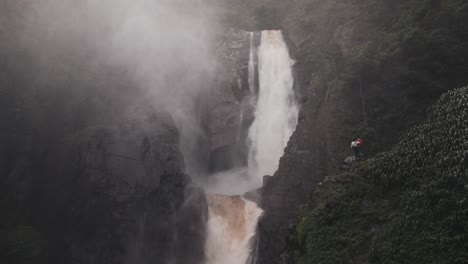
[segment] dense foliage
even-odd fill
[[[412,129],[392,150],[360,164],[351,171],[334,177],[327,178],[314,196],[310,207],[299,218],[291,242],[291,258],[297,263],[468,263],[468,257],[468,121],[468,87],[445,93],[431,109],[428,117],[424,123]]]
[[[408,129],[421,121],[426,115],[425,109],[450,87],[460,87],[468,82],[468,33],[468,2],[456,0],[396,0],[392,1],[376,0],[338,0],[334,1],[308,0],[284,1],[280,0],[226,1],[226,16],[231,25],[251,30],[281,28],[291,41],[290,49],[297,61],[296,67],[302,76],[298,80],[304,88],[309,101],[303,108],[306,113],[327,113],[326,125],[330,127],[329,136],[332,140],[329,144],[331,155],[338,156],[345,151],[349,141],[358,135],[367,139],[367,153],[374,154],[386,150],[397,142]]]
[[[305,8],[300,23],[307,37],[298,47],[302,59],[310,62],[304,65],[314,88],[320,99],[311,106],[321,108],[324,102],[328,101],[332,131],[331,137],[337,144],[332,150],[335,155],[343,152],[352,138],[358,135],[367,139],[367,152],[374,154],[390,148],[411,127],[424,119],[427,106],[431,104],[450,87],[460,87],[468,82],[466,73],[467,69],[468,39],[467,31],[468,7],[465,1],[443,0],[439,1],[425,0],[399,1],[304,1]]]

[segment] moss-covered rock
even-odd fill
[[[303,212],[299,218],[290,241],[290,258],[293,263],[468,263],[468,257],[468,109],[468,86],[445,94],[431,109],[426,121],[412,129],[392,150],[360,164],[351,171],[326,179],[317,190],[308,209]]]

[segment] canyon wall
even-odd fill
[[[267,177],[262,192],[262,204],[265,214],[259,225],[260,239],[260,263],[281,263],[281,253],[287,249],[286,241],[299,207],[308,201],[316,187],[327,175],[333,175],[338,172],[344,158],[350,155],[349,142],[357,137],[365,138],[365,155],[370,156],[392,147],[410,127],[424,119],[427,108],[445,91],[468,84],[466,56],[468,51],[466,23],[468,17],[466,5],[456,1],[332,1],[299,0],[291,1],[260,0],[247,3],[238,1],[226,3],[230,8],[241,11],[229,13],[225,19],[234,26],[251,30],[282,29],[287,39],[292,56],[296,61],[296,88],[302,104],[297,129],[289,143],[278,170],[272,177]]]
[[[184,162],[178,147],[178,133],[170,117],[166,114],[149,111],[138,112],[139,119],[122,119],[117,125],[88,128],[60,141],[58,146],[48,146],[36,141],[16,147],[25,147],[8,166],[7,172],[2,179],[2,210],[9,213],[2,218],[3,247],[2,257],[6,263],[25,263],[30,259],[42,263],[155,263],[204,263],[205,228],[208,215],[207,201],[203,190],[193,185],[189,176],[184,173]],[[13,153],[5,152],[2,161]]]

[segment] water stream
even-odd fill
[[[258,187],[261,183],[262,176],[271,175],[277,170],[280,157],[284,154],[284,150],[290,137],[295,129],[298,121],[298,107],[295,98],[293,87],[294,80],[292,72],[292,67],[293,61],[290,57],[286,43],[284,41],[281,31],[263,31],[261,37],[261,43],[258,52],[259,92],[255,115],[255,119],[249,131],[249,157],[248,162],[249,173]]]
[[[222,193],[208,195],[209,207],[209,216],[206,249],[206,264],[245,264],[252,253],[252,240],[255,236],[256,228],[262,211],[254,202],[248,201],[239,196],[227,196],[235,193],[240,194],[260,187],[264,175],[271,175],[277,170],[280,158],[284,153],[284,149],[297,124],[298,116],[298,108],[295,98],[293,88],[292,60],[290,56],[281,31],[262,31],[261,36],[261,44],[257,49],[254,44],[254,33],[250,33],[250,49],[248,74],[249,88],[252,94],[256,92],[255,81],[257,69],[254,59],[258,58],[258,72],[259,83],[254,122],[249,129],[248,138],[249,151],[248,162],[248,167],[236,169],[217,175],[221,180],[217,186],[206,189],[210,193]]]

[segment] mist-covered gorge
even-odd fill
[[[242,64],[254,66],[254,74],[259,75],[257,59],[249,57],[250,51],[261,46],[261,32],[251,33],[238,29],[219,30],[210,16],[199,17],[198,9],[190,10],[176,2],[143,0],[133,4],[122,1],[114,2],[112,8],[99,2],[75,3],[71,1],[35,3],[9,1],[2,3],[2,53],[2,115],[3,119],[1,163],[1,208],[6,214],[1,220],[1,258],[7,263],[205,263],[209,253],[205,246],[209,241],[209,219],[212,214],[226,215],[208,207],[213,198],[207,197],[201,186],[215,173],[248,166],[249,151],[247,141],[249,128],[254,120],[260,82],[255,76],[249,88],[247,67],[244,75]],[[239,219],[251,215],[244,227],[241,255],[251,259],[251,247],[261,210],[254,202],[237,197],[247,211]],[[275,86],[288,92],[280,99],[294,107],[290,58],[280,32],[275,30],[276,45],[281,44],[280,64],[274,64],[272,70],[286,71],[285,84]],[[255,174],[254,181],[238,186],[244,175],[238,174],[233,178],[235,193],[239,194],[260,187],[263,175]],[[268,166],[275,170],[288,136],[280,133],[279,150],[272,154],[278,159]],[[285,124],[290,134],[295,123]],[[80,15],[88,17],[86,21],[79,21]],[[162,21],[172,26],[166,29]],[[259,136],[250,136],[256,142]]]
[[[1,119],[0,182],[1,189],[0,254],[3,263],[204,263],[205,222],[208,216],[207,202],[204,191],[195,185],[185,170],[185,162],[180,149],[181,135],[194,126],[182,119],[195,120],[186,113],[193,113],[192,95],[199,94],[212,75],[211,36],[203,26],[211,20],[210,16],[199,17],[196,4],[187,10],[167,1],[77,1],[1,1],[0,58],[1,63],[0,80]],[[163,25],[163,21],[172,25],[169,31]],[[195,47],[198,53],[190,54]]]
[[[364,1],[273,0],[237,1],[54,1],[1,1],[0,5],[0,263],[202,263],[237,252],[242,259],[264,263],[466,263],[466,177],[465,132],[466,88],[449,93],[435,103],[442,94],[468,84],[467,3],[456,0]],[[263,30],[280,30],[291,61],[292,88],[298,112],[296,122],[287,126],[290,140],[270,142],[274,150],[285,148],[278,163],[251,185],[248,167],[253,158],[250,129],[255,122],[261,76],[258,56]],[[343,166],[342,160],[351,154],[348,143],[357,137],[364,138],[367,162]],[[217,243],[225,231],[237,239],[236,251],[228,250],[230,238]],[[291,81],[291,77],[273,73],[271,80]],[[277,130],[260,134],[276,138]],[[218,179],[231,179],[220,189]],[[230,197],[263,186],[243,196]],[[228,194],[208,197],[206,193]]]

